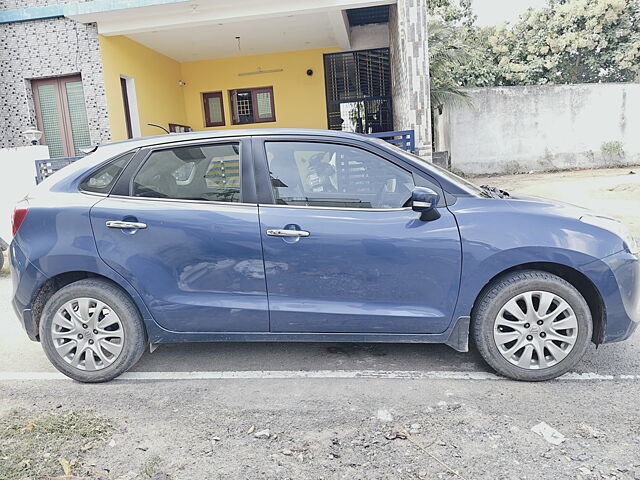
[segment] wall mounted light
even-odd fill
[[[32,145],[37,145],[42,136],[42,132],[36,129],[36,127],[32,125],[33,126],[28,126],[26,130],[22,132],[22,134],[28,142]]]
[[[187,84],[187,83],[181,80],[179,80],[178,83],[179,86],[186,86]]]
[[[312,76],[314,72],[313,71],[312,69],[308,69],[307,68],[306,73],[308,76]]]

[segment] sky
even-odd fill
[[[479,16],[476,23],[480,26],[489,26],[496,25],[505,21],[512,22],[517,20],[519,15],[530,7],[539,8],[545,6],[547,2],[546,0],[473,0],[472,3],[474,12]]]

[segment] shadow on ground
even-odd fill
[[[152,354],[146,353],[134,370],[139,371],[196,371],[279,370],[401,370],[405,371],[418,370],[489,370],[474,349],[468,353],[459,353],[444,345],[416,344],[315,343],[191,343],[162,345]]]

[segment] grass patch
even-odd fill
[[[142,469],[142,473],[143,477],[150,478],[154,476],[158,471],[159,467],[161,463],[161,457],[158,455],[154,455],[146,461]]]
[[[42,415],[33,418],[13,410],[7,415],[0,417],[0,480],[18,480],[27,477],[39,478],[43,477],[69,475],[80,465],[82,455],[105,440],[111,434],[112,424],[107,419],[73,411]]]

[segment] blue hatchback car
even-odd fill
[[[470,337],[487,363],[501,374],[514,379],[536,381],[557,377],[574,367],[590,344],[622,341],[630,336],[640,321],[640,274],[634,241],[619,221],[570,205],[480,187],[377,139],[339,132],[300,130],[240,130],[168,135],[105,145],[44,181],[16,207],[13,220],[14,238],[9,250],[14,288],[13,305],[30,339],[39,340],[52,364],[67,376],[83,382],[109,381],[133,366],[147,346],[168,342],[270,341],[444,343],[459,351],[467,351]]]

